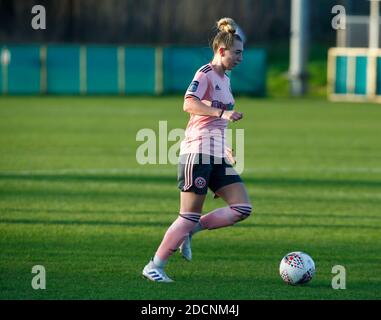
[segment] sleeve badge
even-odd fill
[[[192,81],[187,91],[190,92],[196,92],[199,84],[199,81]]]

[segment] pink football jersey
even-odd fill
[[[225,131],[228,124],[228,120],[213,116],[204,116],[191,114],[185,133],[185,137],[181,144],[180,154],[193,153],[200,153],[212,155],[218,157],[224,157],[226,142]],[[234,106],[234,99],[231,90],[229,77],[225,74],[221,77],[214,69],[210,63],[200,68],[196,73],[192,81],[185,94],[185,98],[194,97],[215,108],[227,110],[232,110]]]

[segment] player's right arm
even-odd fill
[[[226,109],[222,114],[222,109],[214,108],[210,107],[210,102],[204,100],[202,101],[197,98],[193,97],[185,97],[183,108],[185,112],[196,115],[211,116],[220,117],[226,120],[233,121],[233,122],[242,119],[243,115],[241,112],[233,111],[228,111]]]
[[[211,107],[211,102],[204,99],[206,96],[209,88],[209,84],[208,79],[206,73],[198,71],[200,72],[197,72],[186,93],[183,106],[183,110],[191,114],[204,116],[208,116],[221,117],[226,120],[232,121],[236,121],[241,119],[243,115],[242,113],[234,111],[229,111]]]
[[[206,116],[212,116],[219,117],[222,111],[221,109],[213,108],[207,104],[207,101],[202,102],[202,101],[195,97],[194,97],[189,96],[185,98],[183,108],[184,111],[189,113],[192,114]]]

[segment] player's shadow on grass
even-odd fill
[[[22,173],[18,174],[8,174],[4,173],[0,174],[0,180],[11,180],[44,181],[58,181],[62,182],[67,181],[73,182],[77,181],[82,182],[111,182],[115,183],[119,182],[123,183],[127,182],[148,183],[160,183],[176,184],[177,180],[175,169],[173,175],[141,175],[111,174],[107,175],[89,174],[25,174]],[[352,187],[381,188],[381,181],[375,180],[329,179],[316,179],[294,178],[281,178],[253,177],[243,177],[244,183],[258,185],[281,186],[325,187]]]
[[[39,188],[37,185],[34,190],[25,190],[20,186],[7,190],[0,190],[0,196],[5,197],[31,199],[35,201],[39,199],[46,201],[47,200],[77,201],[79,200],[96,202],[110,200],[123,202],[133,198],[135,202],[146,202],[147,199],[160,201],[164,200],[173,201],[178,201],[179,196],[179,192],[175,184],[171,190],[155,190],[153,191],[148,188],[144,189],[135,188],[117,189],[113,186],[113,191],[106,191],[105,188],[98,188],[94,191],[94,186],[91,187],[92,190],[86,190],[86,185],[81,186],[79,191],[77,187],[70,190],[61,187],[56,189],[51,186],[45,186]],[[333,198],[330,194],[318,196],[300,195],[294,193],[289,195],[277,195],[269,194],[260,196],[260,200],[270,203],[279,202],[299,201],[318,202],[336,202],[344,201],[347,203],[369,203],[381,204],[381,198],[351,198],[347,197],[343,198]],[[255,193],[252,201],[256,203]]]
[[[290,186],[313,187],[352,187],[381,188],[381,181],[373,180],[358,180],[344,179],[340,180],[336,179],[314,179],[292,178],[265,178],[245,177],[243,179],[245,183],[257,185],[282,186]]]
[[[160,209],[160,211],[150,211],[144,210],[146,211],[132,210],[94,210],[72,209],[51,209],[43,208],[39,209],[35,208],[11,208],[0,208],[0,212],[33,213],[37,213],[42,214],[40,213],[53,214],[75,214],[73,215],[80,214],[104,214],[109,215],[118,214],[127,215],[132,214],[136,215],[143,214],[141,215],[148,214],[163,215],[167,216],[172,214],[175,212],[172,210],[167,210]]]
[[[282,229],[309,228],[337,229],[339,228],[350,229],[365,229],[380,230],[381,233],[381,226],[369,225],[354,225],[336,224],[334,223],[330,224],[324,223],[326,224],[306,224],[304,221],[299,224],[282,224],[284,223],[276,224],[267,224],[249,223],[245,223],[237,224],[233,227],[242,228],[274,228],[274,229],[278,228]]]
[[[0,223],[15,224],[33,224],[56,225],[82,225],[97,226],[101,225],[106,226],[141,227],[168,227],[171,222],[157,221],[121,221],[99,220],[67,220],[33,219],[12,219],[6,218],[4,219],[0,219]],[[258,228],[283,229],[308,228],[339,229],[337,228],[346,229],[362,229],[381,230],[381,227],[370,225],[354,225],[332,224],[292,224],[269,224],[247,223],[240,223],[242,224],[237,224],[233,227],[240,228]]]
[[[173,176],[161,175],[116,175],[80,174],[12,174],[0,174],[0,180],[42,181],[63,182],[102,182],[123,183],[127,182],[148,183],[172,183],[176,184],[177,179],[175,170]]]
[[[165,227],[169,227],[171,222],[151,221],[140,222],[118,221],[96,220],[88,220],[84,221],[78,220],[67,220],[29,219],[0,219],[0,223],[13,224],[30,224],[35,225],[39,224],[48,225],[70,225],[74,226],[76,225],[99,226],[110,226],[133,227],[158,227],[162,228]]]
[[[173,215],[175,210],[165,210],[161,209],[157,211],[148,211],[146,210],[140,211],[136,209],[132,210],[99,210],[69,209],[61,209],[53,208],[55,209],[45,208],[13,208],[8,207],[4,208],[0,208],[0,212],[32,213],[36,213],[57,214],[67,213],[68,214],[102,214],[111,215],[115,214],[128,216],[129,214],[140,215],[153,214],[163,216],[169,216]],[[259,216],[262,218],[270,217],[291,218],[299,218],[305,221],[309,219],[318,219],[322,218],[335,219],[341,220],[342,219],[358,219],[381,220],[381,215],[375,216],[363,215],[361,212],[357,215],[334,214],[308,213],[264,213],[255,213],[253,217]]]
[[[173,191],[175,192],[160,192],[156,191],[154,192],[147,190],[134,190],[136,191],[126,190],[111,191],[99,190],[95,191],[91,190],[87,191],[85,186],[81,188],[81,192],[76,189],[70,191],[57,189],[56,191],[50,186],[45,186],[44,189],[32,190],[23,190],[21,186],[17,189],[0,191],[0,196],[7,197],[13,197],[18,198],[23,197],[28,198],[48,200],[67,199],[74,200],[82,199],[88,201],[94,201],[94,203],[104,200],[108,200],[109,199],[121,201],[128,199],[133,199],[136,201],[146,201],[147,198],[160,200],[167,199],[178,199],[179,196],[174,186]]]
[[[338,214],[331,214],[313,213],[307,212],[309,213],[260,213],[261,218],[262,217],[270,217],[291,218],[312,219],[318,219],[322,218],[335,219],[341,220],[342,219],[359,219],[380,220],[381,222],[381,214],[377,216],[375,215],[371,216],[360,213],[356,215]]]

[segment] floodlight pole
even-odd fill
[[[310,5],[309,0],[292,0],[291,7],[291,28],[290,51],[290,59],[289,76],[291,92],[291,95],[295,96],[299,96],[303,95],[307,92],[308,80],[307,66],[308,54],[309,30],[309,23]]]
[[[369,33],[369,48],[379,48],[379,23],[380,19],[379,12],[379,8],[380,0],[370,0],[370,12]]]

